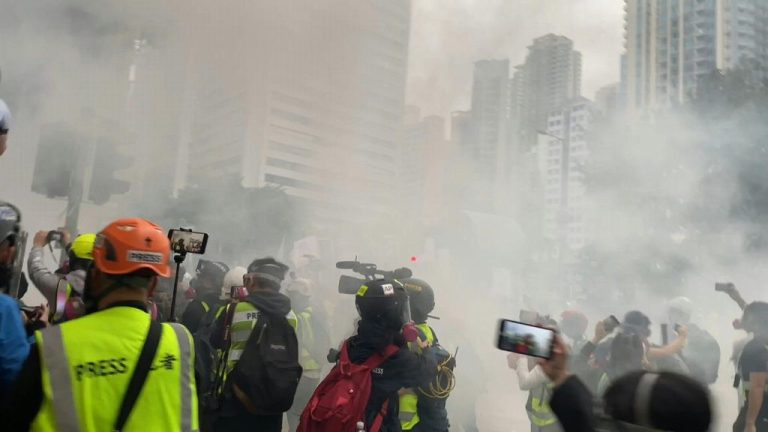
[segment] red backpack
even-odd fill
[[[399,351],[398,347],[394,345],[387,346],[383,354],[374,354],[365,363],[358,365],[352,363],[349,358],[347,340],[341,350],[339,362],[317,388],[302,414],[299,426],[296,432],[357,432],[356,426],[359,421],[365,422],[365,413],[372,390],[372,370],[378,367],[390,357]],[[367,432],[379,432],[388,408],[387,400]]]

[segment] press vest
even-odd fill
[[[419,423],[420,419],[418,413],[418,396],[412,388],[401,391],[399,407],[399,417],[402,431],[411,430]],[[434,333],[427,323],[423,323],[415,325],[425,336],[427,341],[430,345],[434,344],[435,338]],[[411,342],[408,347],[413,351],[420,351],[420,349]]]
[[[231,326],[231,343],[227,363],[227,374],[232,370],[242,355],[249,337],[253,330],[258,319],[259,313],[256,307],[248,301],[242,301],[237,303]],[[297,326],[297,317],[291,310],[286,316],[291,326],[296,330]]]
[[[93,314],[36,332],[35,337],[40,354],[43,394],[41,409],[34,421],[31,431],[108,431],[112,429],[147,335],[150,322],[150,314],[132,307],[114,307]],[[198,431],[197,398],[194,377],[194,354],[191,335],[181,324],[163,324],[161,339],[147,379],[124,428],[125,431]]]

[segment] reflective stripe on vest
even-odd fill
[[[548,385],[543,385],[530,392],[526,408],[527,413],[532,424],[539,427],[543,427],[555,424],[557,420],[548,403],[548,400],[550,396]]]
[[[201,305],[203,308],[205,313],[207,313],[210,309],[210,307],[207,302],[203,301],[200,301]]]
[[[47,364],[50,378],[50,385],[53,391],[51,397],[56,424],[55,430],[80,431],[76,408],[71,387],[70,367],[62,336],[61,327],[57,326],[47,327],[43,333],[43,343],[40,347],[43,360]]]
[[[41,373],[43,392],[41,408],[32,425],[32,431],[104,431],[112,428],[144,342],[150,319],[147,313],[132,307],[115,307],[75,320],[39,331],[35,335],[41,357]],[[147,379],[124,430],[176,430],[189,432],[198,430],[197,396],[194,381],[192,338],[181,324],[163,324],[160,342]]]
[[[401,393],[399,405],[399,418],[402,430],[411,430],[419,423],[420,419],[418,415],[418,397],[412,390],[408,390]]]

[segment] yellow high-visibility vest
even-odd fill
[[[418,395],[411,389],[401,391],[399,406],[399,418],[401,425],[401,429],[405,431],[411,430],[419,423],[420,419],[418,415]],[[431,346],[434,342],[435,338],[432,330],[427,323],[423,323],[415,325],[426,335],[426,340]],[[414,344],[409,344],[409,348],[413,351],[421,350]]]
[[[32,425],[32,431],[108,431],[112,429],[147,335],[150,323],[150,314],[136,308],[119,306],[101,311],[36,332],[35,336],[40,355],[43,390],[43,399],[41,408]],[[125,431],[198,431],[198,406],[194,375],[194,353],[192,337],[181,324],[162,324],[162,335],[148,376],[124,428]]]

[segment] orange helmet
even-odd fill
[[[125,275],[144,269],[149,270],[162,277],[169,277],[171,273],[169,262],[170,258],[170,242],[160,227],[144,219],[136,218],[116,220],[103,229],[97,236],[93,251],[94,264],[104,273],[114,275]]]

